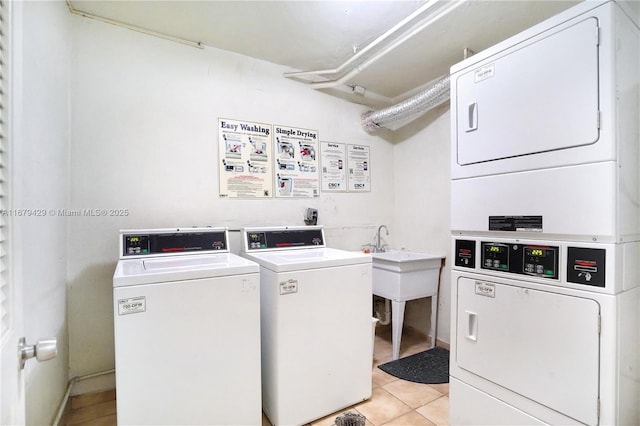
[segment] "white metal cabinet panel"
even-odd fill
[[[619,174],[617,189],[619,196],[618,206],[619,222],[619,234],[622,241],[640,240],[640,215],[639,211],[640,201],[640,56],[640,29],[631,23],[630,18],[619,11],[615,14],[616,24],[616,67],[617,71],[616,88],[616,112],[618,119],[616,123],[616,137],[618,142]]]
[[[259,273],[243,275],[120,287],[114,288],[114,312],[118,423],[126,425],[176,424],[215,424],[238,425],[261,424],[260,358],[260,322]],[[122,313],[120,300],[144,297],[145,306],[132,313]]]
[[[457,124],[458,163],[464,165],[573,147],[595,143],[599,137],[598,112],[598,72],[597,19],[589,18],[504,56],[497,56],[492,62],[470,70],[456,77],[454,83],[457,87],[455,117]]]
[[[371,338],[372,270],[371,263],[287,272],[275,272],[261,267],[261,306],[263,411],[274,425],[290,425],[306,423],[367,399],[371,396]]]
[[[459,426],[468,426],[489,425],[493,426],[534,425],[544,425],[548,424],[541,421],[517,408],[510,405],[491,395],[474,388],[461,381],[451,377],[450,381],[449,404],[449,409],[450,415],[449,424]],[[565,418],[562,424],[568,424]]]
[[[594,425],[598,423],[599,367],[599,304],[594,300],[460,277],[457,282],[456,346],[455,361],[459,367],[581,422]],[[490,293],[477,291],[477,287],[492,288]]]
[[[615,241],[616,225],[616,193],[611,190],[610,183],[615,180],[616,166],[615,162],[603,162],[582,165],[527,171],[505,175],[495,175],[451,181],[451,230],[463,232],[489,232],[489,216],[542,215],[543,229],[541,233],[528,233],[527,237],[541,238],[539,234],[549,237],[591,241],[594,237],[601,241]]]

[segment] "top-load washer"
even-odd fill
[[[118,425],[180,424],[206,424],[245,425],[261,423],[260,366],[259,265],[229,252],[227,232],[225,228],[166,229],[122,231],[120,235],[120,258],[113,277],[115,349]]]
[[[253,227],[243,229],[243,251],[242,255],[260,264],[263,410],[273,425],[297,425],[307,423],[369,398],[371,394],[371,359],[372,261],[370,255],[327,248],[323,229],[320,225],[299,227]]]

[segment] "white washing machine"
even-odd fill
[[[243,233],[243,251],[242,255],[260,264],[262,356],[262,381],[263,411],[274,425],[301,425],[330,414],[371,397],[371,353],[372,261],[370,255],[326,248],[323,228],[319,226],[298,227],[244,228]]]
[[[113,279],[117,406],[117,419],[119,425],[184,424],[198,424],[253,425],[261,423],[259,265],[230,253],[228,246],[228,234],[225,228],[165,229],[120,231],[120,257]]]

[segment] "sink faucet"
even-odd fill
[[[380,225],[377,232],[377,237],[376,244],[374,248],[374,252],[382,252],[386,251],[384,246],[381,242],[381,232],[382,228],[384,228],[388,237],[389,233],[388,229],[386,225]]]

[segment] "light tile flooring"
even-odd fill
[[[311,423],[311,426],[329,426],[334,425],[336,416],[344,412],[358,412],[367,418],[367,426],[421,426],[448,425],[449,389],[449,384],[438,384],[430,385],[414,383],[399,379],[380,370],[377,366],[392,360],[391,330],[390,326],[378,326],[376,332],[372,376],[372,398],[347,409]],[[429,349],[429,343],[422,334],[416,332],[409,328],[405,328],[403,332],[400,357],[408,356]],[[270,424],[263,421],[263,426]]]
[[[372,397],[368,400],[313,422],[310,426],[333,426],[336,416],[348,411],[360,413],[367,418],[367,426],[428,426],[448,424],[449,384],[433,385],[418,384],[398,379],[380,370],[377,366],[391,360],[392,353],[391,340],[391,330],[389,326],[379,326],[376,331],[372,376]],[[104,392],[77,396],[72,398],[69,411],[63,424],[70,425],[116,426],[116,397],[115,390]],[[408,328],[404,329],[400,355],[402,357],[417,353],[427,349],[429,345],[424,336]],[[269,426],[267,419],[263,416],[263,426]]]

